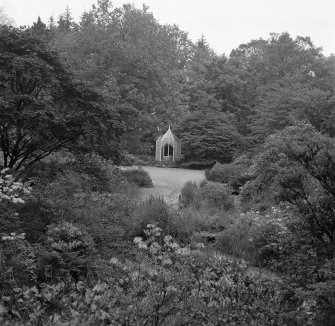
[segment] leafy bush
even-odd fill
[[[84,224],[93,236],[98,248],[107,254],[108,249],[126,234],[127,222],[137,199],[137,188],[123,182],[118,170],[101,158],[95,155],[89,155],[79,158],[66,154],[57,153],[56,157],[59,159],[59,164],[54,162],[54,157],[49,159],[44,165],[36,164],[35,167],[41,166],[43,171],[28,171],[26,175],[34,175],[34,188],[30,200],[26,202],[19,211],[20,222],[28,240],[34,242],[40,242],[49,224],[65,221]],[[58,171],[54,176],[50,170],[50,178],[48,179],[49,170],[53,168],[55,164]]]
[[[245,154],[240,156],[239,156],[235,158],[232,164],[237,165],[241,165],[247,168],[251,166],[252,164],[252,159],[246,155]]]
[[[230,226],[219,234],[218,238],[216,242],[216,248],[226,254],[245,259],[254,263],[255,248],[253,248],[252,239],[251,233],[252,223],[249,218],[239,218]]]
[[[118,183],[120,178],[119,171],[111,162],[109,162],[100,156],[96,154],[92,153],[93,154],[82,155],[76,158],[76,160],[71,169],[78,173],[90,176],[90,185],[92,191],[107,192],[111,192],[115,191],[115,183]]]
[[[153,184],[149,174],[144,169],[140,167],[140,168],[126,170],[122,171],[122,175],[127,181],[127,182],[136,184],[140,187],[148,188],[153,187]]]
[[[189,225],[178,211],[166,203],[163,198],[151,196],[149,199],[137,205],[129,221],[128,228],[128,234],[127,238],[142,235],[147,224],[156,224],[163,230],[164,234],[170,234],[184,242],[188,241],[192,233],[193,227]]]
[[[180,211],[181,217],[184,222],[193,233],[198,232],[207,231],[214,232],[218,232],[228,228],[233,221],[234,217],[231,212],[227,212],[220,210],[210,212],[207,207],[200,207],[191,206],[184,208]]]
[[[49,225],[47,229],[45,243],[50,250],[54,250],[60,252],[74,252],[81,256],[87,256],[91,254],[94,250],[95,245],[93,240],[91,236],[85,231],[84,231],[79,227],[67,222],[63,222],[56,225]]]
[[[232,189],[228,186],[218,183],[205,183],[199,190],[199,198],[207,207],[227,210],[231,210],[234,206],[234,198],[232,195]]]
[[[89,180],[85,185],[85,190],[105,192],[113,192],[115,183],[120,182],[120,177],[118,169],[110,162],[98,155],[93,153],[92,154],[80,155],[75,156],[71,153],[65,151],[61,151],[53,154],[43,161],[38,162],[27,169],[24,173],[24,177],[28,179],[34,179],[35,183],[45,185],[50,183],[65,174],[74,174],[86,176]]]
[[[7,168],[0,170],[0,236],[8,233],[17,232],[20,230],[22,231],[21,225],[19,217],[18,210],[25,202],[25,199],[27,199],[31,192],[31,187],[21,182],[15,180],[15,177],[9,173],[10,169]]]
[[[215,163],[215,161],[209,160],[202,160],[200,161],[185,161],[180,163],[179,166],[181,168],[188,169],[201,170],[211,168]]]
[[[71,210],[72,215],[67,217],[70,221],[79,222],[85,226],[85,228],[93,238],[96,245],[97,249],[103,257],[109,257],[118,247],[124,240],[128,239],[129,234],[134,227],[133,220],[133,216],[137,206],[137,191],[125,183],[123,186],[118,188],[119,191],[111,194],[88,194],[76,199],[77,207],[73,207]]]
[[[4,325],[33,325],[40,324],[48,326],[60,321],[64,325],[81,325],[104,324],[121,325],[125,324],[170,325],[184,325],[217,324],[222,323],[226,325],[286,325],[290,321],[299,326],[311,324],[314,316],[307,305],[301,300],[294,301],[283,285],[271,280],[246,276],[246,265],[244,261],[210,254],[202,249],[204,245],[182,246],[169,235],[162,236],[162,230],[154,225],[149,225],[142,238],[138,237],[133,240],[140,253],[135,261],[122,261],[116,258],[110,260],[111,275],[108,282],[98,282],[92,285],[85,282],[74,283],[69,280],[53,285],[44,284],[39,288],[16,288],[11,297],[1,303],[0,322]]]
[[[241,174],[242,167],[240,166],[236,166],[233,164],[224,164],[216,163],[210,170],[206,170],[205,173],[206,178],[210,181],[224,183],[229,183],[229,181],[237,175]]]
[[[71,274],[76,277],[87,274],[89,267],[92,263],[92,255],[95,250],[95,243],[90,235],[79,227],[67,222],[63,222],[59,224],[48,226],[46,234],[45,245],[49,252],[55,252],[59,254],[63,263],[63,268]]]
[[[152,196],[146,200],[138,205],[135,212],[134,212],[132,224],[133,224],[132,232],[130,233],[132,237],[136,235],[141,235],[147,224],[158,224],[161,228],[166,229],[168,225],[170,216],[171,216],[169,207],[166,203],[163,198]]]
[[[220,234],[217,244],[217,248],[227,254],[233,255],[247,260],[254,264],[261,266],[266,265],[279,257],[280,255],[279,251],[281,239],[287,234],[286,220],[289,218],[277,208],[273,208],[267,215],[262,215],[251,211],[245,214],[242,213],[236,220],[223,231]]]
[[[241,188],[239,195],[239,200],[241,209],[243,212],[247,212],[251,210],[262,212],[265,212],[278,203],[274,198],[274,192],[270,191],[266,192],[259,191],[260,188],[259,181],[260,180],[255,179],[247,181],[245,185]]]
[[[194,182],[189,181],[187,182],[186,182],[181,190],[181,193],[179,199],[179,206],[182,207],[187,207],[193,204],[196,200],[198,193],[198,187],[196,183]]]
[[[0,237],[0,294],[6,292],[13,287],[33,284],[37,277],[36,252],[29,242],[25,238],[25,234],[18,234],[12,233],[12,234]]]
[[[251,175],[248,172],[248,168],[242,164],[224,164],[216,163],[212,169],[205,171],[205,175],[208,181],[218,182],[228,184],[233,188],[234,192],[235,191],[239,192],[240,188],[249,180],[251,179]]]
[[[298,123],[268,138],[263,150],[255,160],[253,168],[255,179],[250,183],[254,191],[249,191],[248,195],[252,197],[253,192],[257,197],[270,197],[273,201],[289,203],[301,220],[301,225],[310,232],[311,237],[322,240],[325,250],[329,250],[329,257],[333,257],[335,240],[332,233],[335,228],[335,220],[334,216],[335,204],[335,139],[324,135],[316,131],[311,125],[304,123]]]

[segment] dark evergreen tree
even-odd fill
[[[222,113],[212,110],[214,111],[199,111],[192,113],[186,118],[181,123],[178,130],[178,135],[182,141],[183,147],[183,154],[186,160],[194,160],[199,161],[210,160],[224,163],[231,162],[241,145],[241,138],[235,126],[234,119],[234,115],[229,115]]]
[[[74,26],[75,28],[75,24],[73,21],[69,7],[67,6],[64,13],[59,16],[58,23],[58,27],[57,27],[59,31],[64,33],[69,32]]]
[[[50,30],[48,29],[46,24],[41,20],[40,16],[39,16],[36,22],[34,22],[31,28],[31,29],[34,34],[35,35],[40,37],[46,41],[48,41],[51,35],[50,34]]]

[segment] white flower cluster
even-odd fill
[[[25,239],[25,235],[27,234],[23,233],[19,234],[13,233],[9,234],[11,235],[5,235],[1,237],[1,240],[6,241],[15,241],[19,239]]]
[[[13,176],[9,174],[7,174],[9,170],[10,169],[6,168],[0,171],[0,201],[7,200],[5,201],[10,201],[15,204],[24,203],[24,201],[21,197],[22,195],[26,195],[30,193],[31,192],[31,188],[30,187],[26,187],[23,183],[19,182],[15,182]]]
[[[189,246],[185,247],[181,247],[174,239],[171,235],[167,235],[162,239],[160,238],[162,229],[153,224],[148,224],[147,228],[144,232],[148,239],[144,241],[141,237],[137,237],[132,241],[137,245],[139,249],[147,250],[153,255],[164,265],[169,265],[173,263],[169,254],[175,254],[179,255],[184,256],[190,255],[192,251]],[[204,243],[197,243],[194,248],[198,250],[204,248]]]

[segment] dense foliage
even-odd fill
[[[126,178],[129,183],[133,183],[139,186],[140,187],[147,187],[145,188],[153,187],[153,184],[151,179],[148,173],[142,168],[139,168],[135,169],[123,170],[122,175]]]
[[[100,105],[99,95],[82,84],[76,83],[70,74],[66,71],[57,54],[49,50],[47,46],[39,39],[32,35],[29,30],[21,30],[2,26],[0,32],[0,43],[1,53],[0,57],[1,75],[0,85],[1,95],[0,99],[1,103],[0,122],[1,131],[0,136],[0,144],[3,155],[3,163],[5,167],[19,169],[25,166],[29,166],[71,142],[72,144],[81,137],[86,137],[99,128],[103,134],[103,126],[107,128],[111,126],[108,122],[108,114]]]
[[[154,138],[170,123],[182,140],[185,159],[191,161],[214,160],[221,162],[229,162],[245,151],[253,153],[258,150],[265,137],[297,120],[306,120],[321,132],[334,136],[334,93],[335,61],[333,57],[324,57],[320,48],[315,47],[309,37],[291,38],[288,33],[273,34],[266,40],[253,40],[234,49],[229,57],[215,55],[203,36],[195,45],[188,39],[187,34],[173,25],[161,25],[145,5],[141,10],[129,4],[119,8],[113,6],[109,0],[100,0],[91,9],[84,13],[78,23],[74,22],[68,7],[57,21],[51,16],[48,26],[38,18],[29,31],[33,36],[23,33],[22,38],[38,38],[50,48],[57,52],[62,60],[62,67],[71,72],[76,81],[90,86],[89,94],[82,89],[76,96],[86,96],[85,103],[98,101],[95,95],[99,94],[104,109],[89,116],[98,120],[99,128],[88,133],[87,138],[96,145],[95,150],[110,156],[122,151],[138,154],[153,154]],[[33,59],[26,67],[15,65],[16,69],[35,69]],[[38,72],[47,68],[42,65],[30,76],[38,80]],[[29,96],[22,90],[14,96]],[[36,39],[31,45],[38,54]],[[23,51],[14,54],[22,59]],[[50,79],[45,88],[52,85]],[[76,97],[72,93],[72,102]],[[109,135],[109,142],[104,142]]]
[[[234,49],[229,57],[216,55],[203,37],[194,44],[179,27],[160,24],[145,5],[141,10],[130,4],[117,8],[108,0],[99,0],[77,23],[72,19],[69,7],[56,21],[52,16],[47,26],[40,18],[30,27],[14,28],[6,15],[0,10],[0,235],[0,325],[44,325],[244,325],[331,326],[335,324],[335,139],[335,61],[333,56],[325,57],[308,37],[291,38],[288,33],[271,34],[268,40],[253,40]],[[207,168],[205,181],[199,184],[188,181],[181,190],[178,207],[169,206],[163,198],[152,197],[142,201],[137,188],[153,186],[150,177],[143,169],[123,170],[114,164],[141,162],[135,155],[152,156],[155,138],[169,123],[182,141],[185,167]]]

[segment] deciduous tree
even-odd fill
[[[50,51],[46,45],[38,38],[32,35],[30,30],[1,27],[0,32],[0,147],[3,154],[4,166],[9,168],[20,169],[39,160],[65,145],[85,135],[94,134],[93,129],[103,132],[111,119],[111,114],[99,106],[99,95],[85,86],[74,82],[72,76],[65,70],[56,53]]]
[[[254,170],[256,178],[253,182],[255,192],[270,193],[275,199],[291,204],[301,218],[302,226],[309,231],[311,235],[320,241],[328,251],[329,255],[333,256],[335,252],[335,183],[335,139],[321,134],[309,124],[299,123],[297,125],[289,127],[278,133],[269,137],[263,150],[255,161]]]

